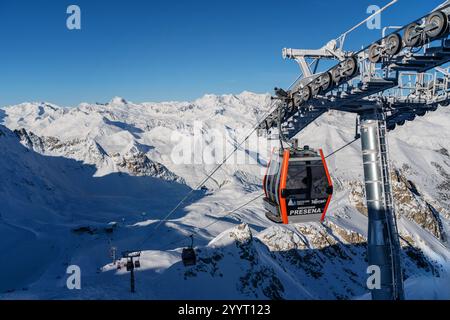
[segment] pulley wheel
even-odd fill
[[[306,86],[299,91],[301,92],[299,92],[302,98],[302,101],[305,102],[309,101],[311,98],[312,94],[310,86]]]
[[[356,58],[354,57],[349,57],[344,63],[344,71],[343,73],[345,77],[352,77],[357,73],[358,69],[358,63]]]
[[[324,92],[328,90],[332,87],[332,76],[328,71],[320,76],[321,90]]]
[[[295,102],[294,98],[287,100],[285,105],[286,109],[288,112],[289,113],[294,111],[295,109]]]
[[[395,123],[391,123],[387,125],[387,129],[388,131],[392,131],[395,130],[396,126],[396,125]]]
[[[409,47],[415,47],[420,45],[422,41],[421,32],[416,29],[420,26],[416,23],[412,23],[405,29],[404,36],[404,41],[406,46]]]
[[[339,65],[331,70],[332,80],[336,85],[339,85],[342,79],[342,75],[340,69],[340,65]]]
[[[431,38],[434,38],[442,36],[447,30],[448,28],[448,19],[447,15],[440,11],[438,11],[431,14],[427,17],[426,22],[427,26],[431,26],[432,28],[430,30],[426,31],[427,36]]]
[[[385,51],[387,55],[392,56],[397,55],[402,49],[402,40],[399,34],[395,33],[387,37],[386,41],[385,42],[385,47],[386,47]]]
[[[450,101],[447,100],[440,103],[441,108],[442,107],[448,107],[450,105]]]
[[[311,89],[311,94],[313,97],[319,94],[321,89],[320,80],[320,78],[318,78],[310,85]]]
[[[303,102],[303,100],[300,94],[298,92],[293,95],[293,106],[294,108],[298,108]]]
[[[375,43],[371,45],[368,51],[368,57],[369,61],[376,64],[376,63],[380,63],[382,59],[382,54],[380,46],[378,43]]]
[[[422,117],[426,115],[427,111],[425,110],[419,110],[416,112],[417,116]]]

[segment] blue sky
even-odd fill
[[[224,94],[244,91],[269,92],[276,86],[287,87],[298,76],[298,67],[294,62],[281,59],[282,47],[305,48],[317,48],[334,38],[367,16],[366,9],[372,3],[383,7],[389,0],[342,0],[338,1],[274,0],[121,0],[0,0],[0,106],[28,101],[47,101],[66,106],[73,106],[83,102],[105,102],[117,95],[135,102],[177,100],[192,100],[207,93]],[[433,9],[444,0],[401,0],[382,16],[382,25],[405,24]],[[356,49],[380,37],[380,31],[363,28],[348,38],[348,49]],[[82,30],[70,31],[66,28],[66,8],[72,4],[79,5],[82,11]]]

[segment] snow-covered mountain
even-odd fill
[[[232,214],[227,213],[261,194],[261,180],[272,142],[263,137],[253,136],[200,190],[195,192],[166,222],[156,226],[185,195],[201,182],[223,156],[232,150],[269,108],[270,96],[245,92],[239,95],[207,96],[192,102],[132,103],[118,97],[105,104],[82,104],[75,108],[64,108],[48,103],[26,103],[0,109],[0,249],[4,255],[17,257],[13,265],[0,264],[0,298],[131,298],[154,299],[202,298],[337,299],[367,298],[365,261],[367,224],[359,143],[354,143],[328,159],[336,189],[326,224],[279,226],[266,220],[260,199]],[[450,138],[450,110],[443,108],[389,133],[395,195],[402,243],[407,298],[450,299],[447,287],[450,280]],[[323,148],[329,154],[354,138],[354,116],[331,111],[298,135],[301,143]],[[120,251],[143,249],[135,296],[128,292],[129,279],[125,271],[112,265],[109,250],[114,246]],[[200,258],[196,267],[185,268],[180,261],[181,249],[190,243],[189,234],[196,234],[195,244]],[[66,287],[66,266],[78,264],[83,272],[82,291],[69,291]]]

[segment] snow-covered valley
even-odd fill
[[[362,180],[362,163],[358,141],[327,159],[336,189],[325,224],[276,225],[266,219],[261,198],[230,215],[231,211],[261,194],[261,182],[271,145],[266,138],[254,136],[199,190],[193,190],[216,166],[215,160],[223,158],[212,146],[218,142],[215,133],[222,133],[224,148],[231,151],[267,111],[270,96],[245,92],[239,95],[207,96],[192,102],[132,103],[118,97],[106,104],[82,104],[75,108],[64,108],[47,103],[30,103],[0,108],[0,250],[2,257],[0,267],[0,299],[336,299],[366,299],[366,249],[367,221]],[[407,299],[450,299],[450,108],[441,108],[389,134],[395,196],[403,250],[402,254]],[[300,143],[323,148],[327,155],[353,139],[355,120],[352,115],[330,111],[299,135]],[[110,247],[116,247],[117,251],[142,250],[141,266],[136,275],[136,294],[129,293],[129,273],[111,264]],[[195,234],[195,244],[199,257],[196,267],[185,268],[181,262],[181,250],[190,243],[190,234]],[[71,291],[66,288],[66,267],[77,264],[82,269],[82,290]],[[160,222],[189,191],[192,196],[166,221]],[[180,147],[184,152],[182,162],[177,155]]]

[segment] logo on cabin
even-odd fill
[[[304,208],[302,209],[290,210],[289,215],[294,216],[303,215],[320,214],[322,213],[322,209],[320,208]]]
[[[288,204],[288,206],[292,207],[295,206],[313,205],[318,205],[325,204],[327,201],[327,199],[322,199],[306,200],[297,201],[293,199],[289,199]]]

